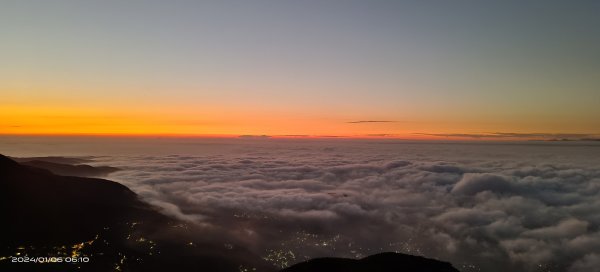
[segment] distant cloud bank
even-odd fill
[[[487,138],[518,139],[535,139],[557,141],[600,141],[600,135],[596,134],[580,134],[558,133],[555,134],[551,133],[514,133],[496,132],[494,133],[477,133],[473,134],[457,133],[414,133],[414,135],[432,136],[439,137],[453,137],[468,138],[483,139]]]

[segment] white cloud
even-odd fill
[[[422,145],[404,146],[401,152],[387,145],[367,146],[352,144],[330,147],[324,144],[288,144],[275,147],[269,145],[237,148],[223,153],[200,156],[169,156],[109,157],[110,165],[125,169],[111,176],[176,217],[223,227],[225,232],[240,236],[251,231],[252,248],[258,251],[287,245],[300,256],[354,256],[389,250],[394,250],[443,259],[458,265],[464,263],[475,264],[483,271],[528,271],[539,265],[551,265],[558,271],[582,271],[596,264],[600,250],[600,200],[596,199],[599,191],[600,170],[590,158],[574,153],[555,154],[556,150],[543,151],[527,146],[515,153],[502,146],[496,147],[465,146],[456,148]],[[311,233],[312,240],[336,237],[335,252],[315,242],[291,246],[298,233]],[[489,156],[491,149],[496,156]]]

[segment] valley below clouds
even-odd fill
[[[191,141],[162,148],[162,153],[145,153],[143,146],[138,146],[136,155],[118,153],[118,148],[95,157],[95,164],[117,166],[121,171],[110,174],[108,178],[124,184],[169,215],[216,230],[278,266],[283,267],[314,257],[332,256],[357,258],[384,251],[394,251],[451,261],[460,271],[591,271],[600,265],[600,145],[576,143],[424,143],[390,141],[234,139],[212,144],[209,151],[204,143]]]

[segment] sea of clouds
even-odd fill
[[[383,251],[395,251],[451,261],[460,271],[596,271],[600,265],[600,145],[591,143],[424,143],[389,141],[234,139],[229,142],[209,143],[188,141],[184,143],[159,143],[162,147],[137,148],[138,154],[120,154],[116,151],[108,155],[96,157],[96,164],[115,166],[124,169],[108,177],[123,183],[168,214],[187,221],[223,229],[224,235],[234,236],[248,248],[283,266],[282,258],[292,263],[319,256],[359,257]]]

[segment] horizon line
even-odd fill
[[[104,137],[111,138],[201,138],[224,139],[308,139],[371,140],[394,140],[417,141],[461,141],[484,142],[488,141],[499,142],[532,141],[543,141],[547,142],[566,141],[600,141],[600,138],[592,137],[570,138],[545,138],[545,136],[554,136],[567,135],[567,133],[522,133],[522,135],[537,135],[537,137],[523,136],[504,137],[502,135],[507,133],[469,134],[444,134],[422,133],[398,134],[374,134],[352,135],[315,135],[293,134],[279,134],[275,135],[261,134],[189,134],[167,133],[0,133],[0,137],[69,137],[88,137],[99,138]],[[571,135],[591,136],[599,134],[575,134],[571,133]],[[486,135],[484,138],[479,135]],[[513,134],[518,135],[518,133]]]

